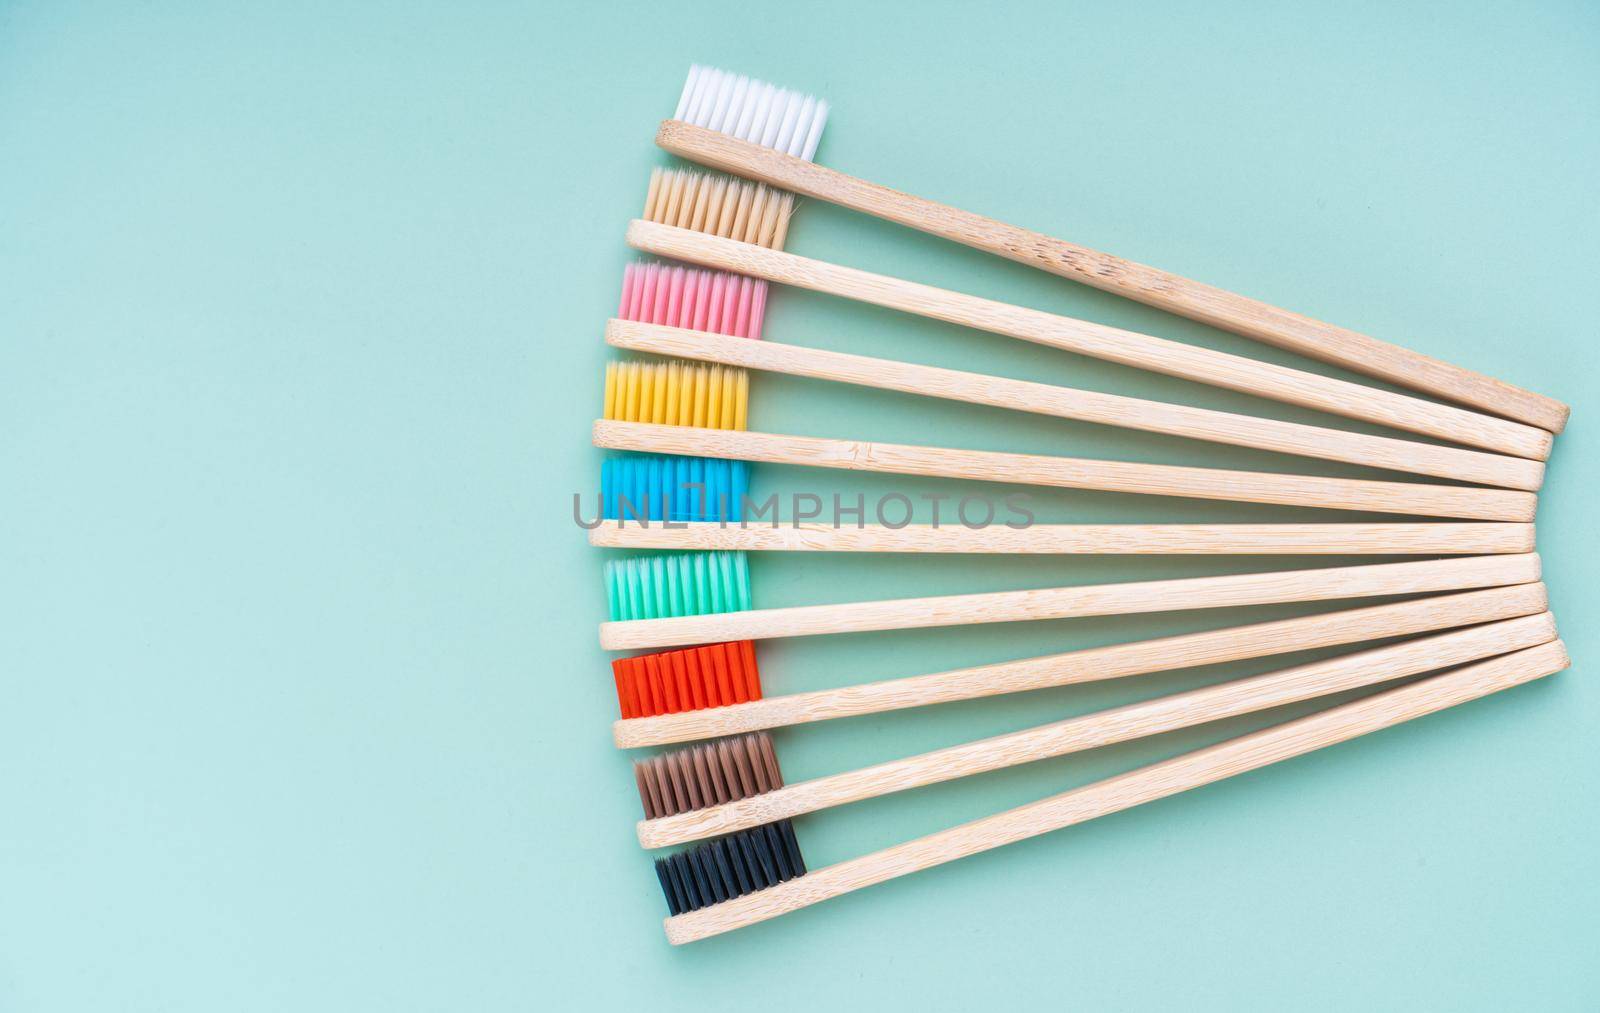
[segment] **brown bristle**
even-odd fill
[[[725,706],[761,699],[762,693],[753,642],[737,641],[685,648],[617,659],[612,662],[621,718],[628,719]]]
[[[656,168],[652,171],[643,216],[646,220],[737,240],[773,249],[782,249],[794,205],[794,194],[741,180],[692,170]]]
[[[781,772],[770,737],[764,731],[695,745],[634,763],[636,782],[646,818],[653,819],[720,804],[771,791],[783,785]]]

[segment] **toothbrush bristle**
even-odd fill
[[[808,95],[711,67],[692,65],[673,118],[722,133],[807,160],[813,160],[829,111],[827,102]]]
[[[747,425],[749,378],[745,370],[714,365],[692,364],[674,360],[662,362],[611,362],[606,368],[603,417],[608,420],[735,430],[744,430]]]
[[[689,169],[658,169],[652,170],[643,217],[649,221],[697,231],[773,249],[782,249],[795,205],[794,194],[756,183]]]
[[[744,461],[661,455],[632,455],[603,461],[601,485],[602,514],[605,519],[643,521],[737,521],[743,518],[743,503],[749,489],[748,466]]]
[[[770,737],[764,731],[687,747],[635,762],[634,770],[645,818],[654,819],[725,803],[772,791],[783,786],[782,776]]]
[[[652,263],[638,262],[626,266],[617,317],[630,321],[670,326],[756,339],[760,339],[767,295],[767,282],[735,274]]]
[[[612,664],[621,718],[629,719],[721,707],[762,699],[762,692],[753,641],[735,641],[659,652],[614,660]]]
[[[747,558],[742,551],[682,553],[609,561],[605,568],[610,620],[621,621],[700,615],[749,610],[752,606]]]
[[[702,843],[677,854],[655,860],[655,866],[671,915],[678,915],[761,890],[804,875],[806,870],[790,820],[782,820]]]

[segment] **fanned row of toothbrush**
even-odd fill
[[[1550,446],[1569,415],[1566,405],[1436,359],[1147,267],[851,177],[812,162],[829,109],[822,100],[697,65],[656,142],[670,153],[741,178],[659,168],[651,176],[644,214],[626,233],[634,249],[695,265],[635,264],[625,272],[620,312],[605,328],[609,345],[666,359],[612,364],[606,375],[604,418],[592,428],[595,446],[632,453],[604,464],[605,519],[589,536],[600,547],[681,551],[607,563],[610,620],[599,630],[603,649],[657,651],[613,662],[621,712],[614,739],[624,749],[706,740],[635,764],[645,848],[701,842],[656,862],[673,944],[707,938],[880,882],[1264,766],[1560,671],[1569,663],[1548,608],[1531,524]],[[1448,479],[1454,484],[1372,481],[836,440],[746,430],[749,370],[789,374]],[[737,525],[750,462],[759,462],[1443,518],[1423,523],[956,526]],[[1430,437],[1451,445],[1364,434],[759,340],[769,283],[807,288]],[[872,214],[1429,395],[1412,396],[783,253],[796,193]],[[746,551],[1077,553],[1382,554],[1437,557],[1386,564],[775,609],[754,607]],[[1434,596],[807,693],[764,696],[754,642],[766,638],[1441,592]],[[1442,673],[823,869],[806,868],[791,818],[857,800],[1428,673]],[[769,728],[1411,635],[1408,640],[785,786]]]

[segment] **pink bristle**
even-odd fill
[[[628,264],[625,268],[622,291],[616,316],[625,319],[631,318],[637,286],[637,264]]]
[[[618,315],[624,319],[756,339],[760,339],[767,293],[767,282],[724,272],[635,263],[625,269]]]
[[[705,330],[723,334],[724,304],[731,276],[721,272],[714,273],[708,300]]]
[[[733,311],[732,333],[739,336],[748,336],[749,322],[749,288],[745,279],[741,279],[736,291],[736,301]]]
[[[635,303],[631,319],[648,322],[653,315],[656,286],[655,282],[659,272],[659,266],[653,263],[645,266],[637,288]]]
[[[694,295],[692,299],[693,307],[693,312],[689,327],[696,330],[705,330],[710,311],[711,288],[715,282],[710,272],[698,272],[695,281]]]
[[[767,285],[763,282],[755,282],[753,286],[754,292],[752,299],[751,322],[747,336],[757,339],[761,337],[764,320],[764,312],[768,289]]]
[[[680,266],[672,269],[667,287],[667,304],[665,318],[663,322],[670,326],[681,327],[685,326],[682,317],[685,306],[684,295],[685,269]]]
[[[671,272],[658,267],[651,281],[651,293],[653,298],[649,299],[648,322],[658,324],[667,324],[668,320],[666,316],[670,293],[670,284]]]

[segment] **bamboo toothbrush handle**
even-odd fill
[[[1387,342],[1164,271],[861,180],[810,162],[680,121],[663,121],[657,135],[657,145],[681,157],[933,234],[1325,362],[1555,432],[1564,429],[1570,409],[1559,401]]]
[[[940,525],[837,527],[829,524],[796,522],[746,526],[711,522],[675,523],[603,520],[588,532],[591,545],[627,549],[1025,554],[1220,554],[1473,555],[1529,552],[1534,548],[1534,525],[1526,523],[1150,524],[1077,525],[1047,524],[1013,528],[997,522],[977,529],[949,520]]]
[[[668,941],[679,944],[717,935],[885,881],[1192,789],[1374,732],[1561,671],[1570,664],[1564,645],[1558,640],[1442,674],[1224,742],[800,876],[785,883],[664,920]]]
[[[881,473],[928,476],[1077,489],[1478,520],[1531,522],[1537,503],[1536,494],[1526,491],[1336,478],[954,449],[597,419],[592,430],[594,446],[610,449],[720,458]]]
[[[866,302],[1127,365],[1498,452],[1542,460],[1550,455],[1552,433],[1527,425],[1261,361],[818,261],[677,227],[635,219],[627,229],[628,244],[646,252]]]
[[[739,800],[638,822],[636,835],[644,848],[657,848],[724,834],[841,805],[937,783],[1230,718],[1454,666],[1550,642],[1557,638],[1554,617],[1546,613],[1404,642],[1080,716],[846,772],[795,783]]]
[[[1122,396],[816,349],[623,320],[609,320],[605,334],[608,344],[626,349],[903,392],[1156,433],[1509,488],[1537,490],[1543,481],[1544,464],[1529,459]]]
[[[1129,677],[1409,635],[1537,614],[1549,606],[1544,584],[1529,583],[1211,630],[974,667],[776,697],[766,697],[741,704],[615,721],[613,739],[619,748],[636,748],[705,739],[797,724],[859,716],[1037,689]]]
[[[610,651],[768,638],[1141,613],[1405,594],[1529,583],[1540,579],[1540,558],[1534,553],[1423,561],[948,596],[821,605],[603,623],[600,628],[601,647]]]

